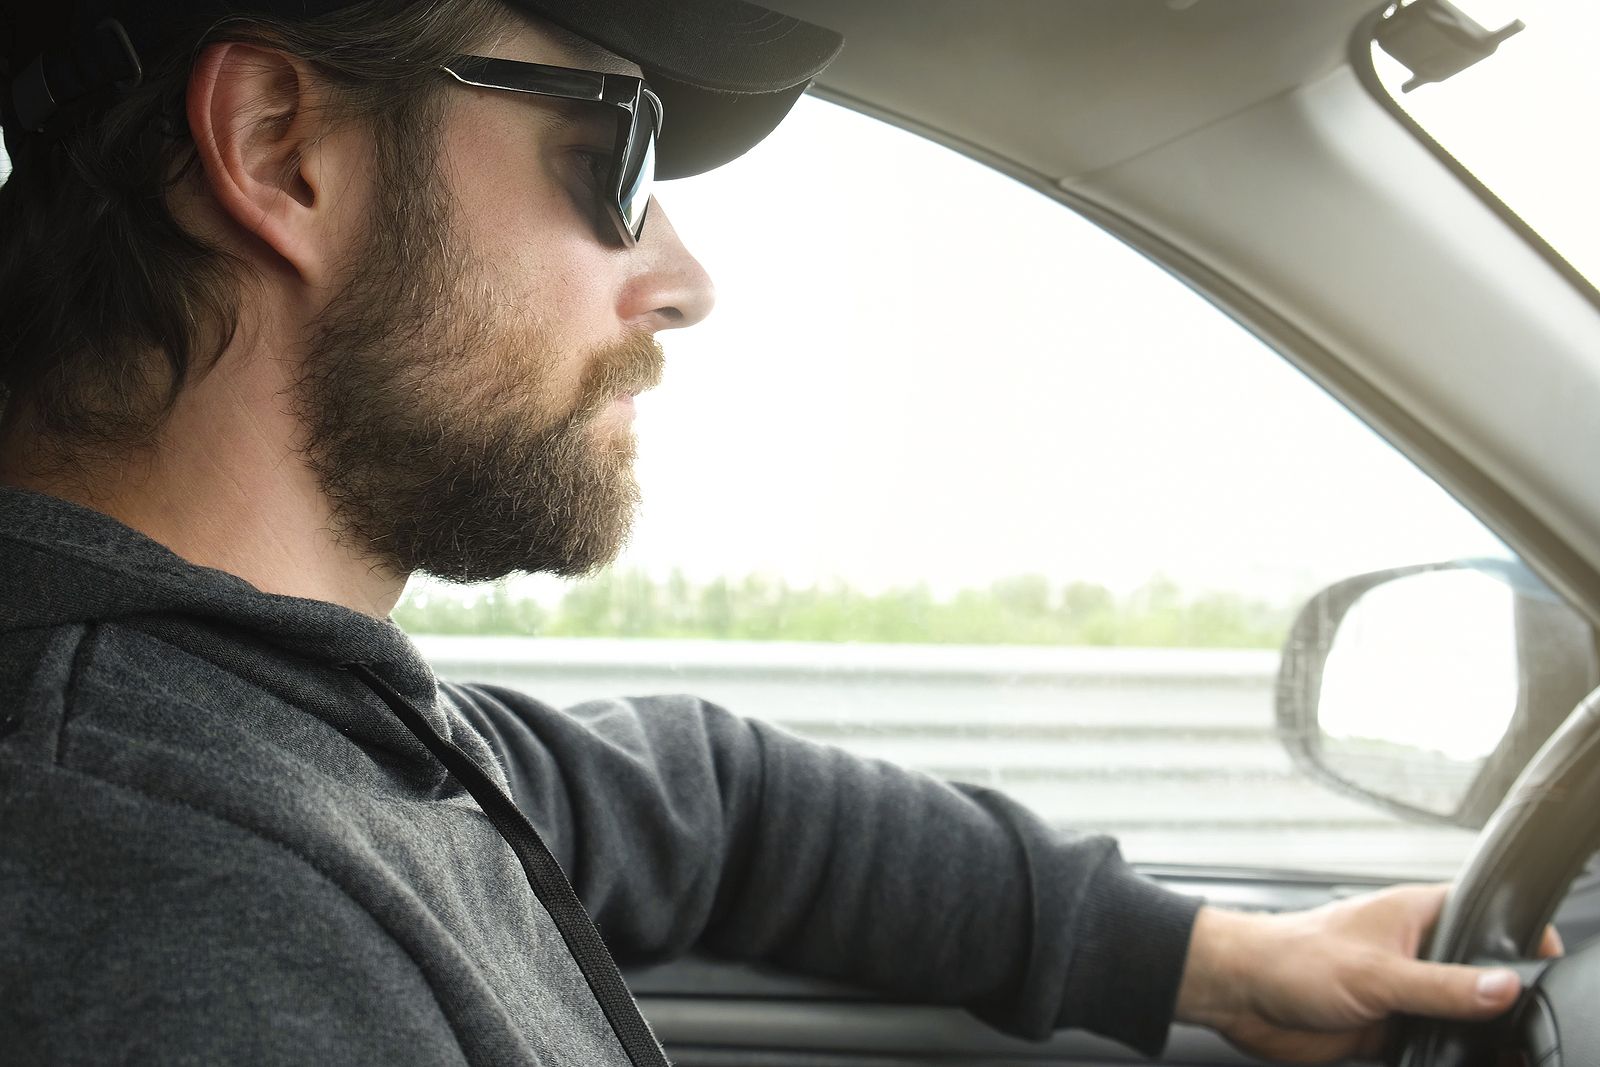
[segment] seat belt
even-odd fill
[[[439,760],[476,801],[516,855],[538,900],[550,915],[633,1067],[669,1067],[663,1050],[644,1019],[609,952],[566,875],[538,833],[507,793],[466,753],[434,728],[424,715],[365,663],[350,662],[339,666],[357,676],[391,708],[399,719]]]

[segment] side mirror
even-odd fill
[[[1452,561],[1382,571],[1350,578],[1322,591],[1302,608],[1284,648],[1277,685],[1276,733],[1297,766],[1324,785],[1410,820],[1480,829],[1532,755],[1587,693],[1600,684],[1600,649],[1594,629],[1519,563],[1498,559]]]

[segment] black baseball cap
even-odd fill
[[[537,16],[637,64],[662,103],[665,118],[657,147],[657,178],[668,179],[705,172],[742,154],[774,129],[814,77],[837,55],[843,41],[836,32],[738,0],[503,0],[509,7]],[[140,65],[163,53],[181,29],[203,19],[233,15],[310,19],[354,4],[349,0],[0,0],[0,115],[7,145],[74,110],[80,112],[114,96],[114,87],[138,81]]]

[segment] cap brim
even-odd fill
[[[657,177],[664,180],[699,174],[734,159],[759,142],[778,125],[810,82],[838,53],[844,40],[836,32],[738,0],[511,0],[512,4],[638,64],[663,104],[664,122],[658,143]]]
[[[647,81],[661,99],[666,122],[658,142],[657,179],[668,180],[700,174],[720,166],[745,153],[775,129],[810,83],[804,82],[779,92],[755,94],[718,93],[657,76],[646,70]]]

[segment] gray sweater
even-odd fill
[[[510,793],[565,870],[613,954],[624,964],[665,960],[690,948],[873,987],[895,997],[963,1005],[1001,1030],[1038,1038],[1061,1026],[1087,1027],[1154,1054],[1164,1044],[1196,904],[1135,876],[1108,839],[1063,834],[995,791],[946,783],[800,739],[688,696],[608,699],[560,710],[496,686],[440,683],[397,627],[329,603],[265,594],[230,574],[195,566],[107,516],[39,494],[0,488],[0,1062],[31,1063],[625,1064],[628,1058],[512,849],[472,797],[372,688],[338,665],[362,662]]]

